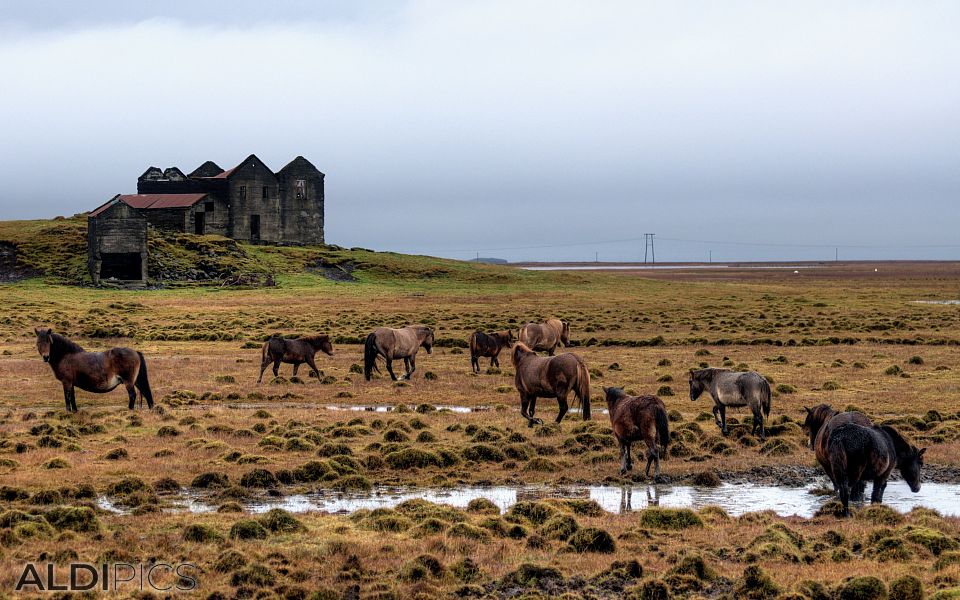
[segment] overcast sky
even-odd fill
[[[0,0],[0,219],[51,217],[90,210],[115,194],[135,192],[137,176],[151,165],[191,170],[209,158],[227,169],[254,152],[274,171],[301,154],[327,174],[326,235],[329,243],[466,258],[476,254],[514,259],[642,259],[644,232],[657,232],[658,260],[713,260],[833,258],[836,244],[842,258],[960,258],[960,2],[825,2],[454,1],[366,2],[254,1],[73,2]]]

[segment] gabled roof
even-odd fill
[[[291,161],[281,169],[278,173],[279,174],[289,169],[297,167],[307,167],[314,170],[323,175],[310,161],[306,159],[302,156],[298,156]]]
[[[223,179],[225,179],[229,177],[236,169],[236,167],[229,169],[222,172],[210,178]]]
[[[214,162],[208,160],[202,164],[190,173],[188,177],[214,177],[224,172],[225,171]]]
[[[140,194],[118,195],[113,198],[90,213],[90,216],[97,216],[118,202],[122,202],[136,209],[186,208],[194,205],[207,197],[208,193],[188,193],[184,194]]]

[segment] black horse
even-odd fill
[[[844,516],[849,516],[849,503],[852,489],[856,489],[861,481],[872,480],[872,484],[871,503],[881,503],[888,478],[894,467],[898,469],[914,494],[920,490],[920,478],[925,448],[919,449],[908,442],[891,426],[868,427],[849,422],[836,428],[831,432],[827,447],[830,462],[840,499],[843,504]]]

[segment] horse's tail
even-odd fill
[[[761,408],[766,419],[768,420],[771,406],[771,397],[772,395],[769,383],[765,378],[761,376],[761,382],[760,384],[762,397],[761,400]]]
[[[662,457],[666,457],[667,453],[667,447],[669,443],[669,434],[668,415],[663,405],[657,404],[654,407],[654,414],[656,427],[662,453]]]
[[[366,380],[370,381],[372,377],[372,372],[375,367],[379,373],[379,371],[376,365],[376,359],[378,354],[378,350],[376,344],[376,337],[374,333],[370,333],[365,340],[364,351],[364,375]]]
[[[154,403],[152,393],[149,382],[146,362],[143,354],[138,351],[137,353],[140,360],[140,366],[135,385],[140,392],[142,397],[146,399],[149,408],[152,408]]]
[[[590,377],[589,372],[584,362],[577,356],[578,372],[576,394],[581,402],[582,420],[590,420],[591,416],[590,403]]]
[[[480,332],[479,331],[472,333],[469,339],[469,347],[472,358],[478,356],[478,340]]]

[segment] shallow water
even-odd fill
[[[579,486],[546,487],[542,486],[501,486],[440,489],[379,488],[364,493],[339,493],[325,490],[314,493],[260,498],[242,504],[249,513],[262,513],[275,508],[281,508],[293,513],[316,512],[347,514],[362,509],[392,508],[407,500],[416,498],[463,508],[473,499],[485,498],[493,502],[503,513],[518,501],[551,498],[593,499],[605,510],[612,513],[624,513],[654,506],[699,508],[710,505],[719,506],[734,516],[753,511],[771,510],[782,516],[810,516],[830,498],[810,493],[818,484],[796,487],[727,483],[714,488],[679,485]],[[960,515],[960,484],[925,483],[919,493],[913,494],[903,481],[890,481],[885,494],[884,503],[901,512],[920,506],[936,509],[944,515]],[[199,513],[215,511],[217,506],[203,496],[188,492],[173,499],[173,510]],[[124,512],[102,497],[99,503],[105,510]]]
[[[384,413],[387,412],[392,412],[396,410],[396,406],[388,405],[325,405],[325,410],[339,411],[370,412]],[[456,413],[484,412],[492,409],[487,406],[474,406],[474,407],[458,405],[430,405],[438,411],[445,410]],[[409,412],[415,412],[414,411],[408,407]]]
[[[960,300],[916,300],[912,303],[924,304],[939,305],[960,305]]]

